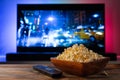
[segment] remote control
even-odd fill
[[[62,72],[59,70],[55,68],[44,65],[37,65],[33,66],[33,69],[38,71],[44,74],[54,78],[61,77],[62,76]]]

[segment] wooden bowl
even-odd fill
[[[99,72],[103,70],[107,63],[108,63],[109,59],[110,58],[106,57],[105,58],[91,62],[85,63],[75,62],[71,61],[59,60],[55,58],[52,58],[50,59],[51,61],[56,67],[64,72],[75,75],[81,76],[85,76],[94,74]]]

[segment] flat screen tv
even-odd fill
[[[32,52],[33,54],[37,52],[37,54],[41,54],[41,52],[61,52],[66,48],[71,46],[75,44],[83,44],[90,49],[101,54],[103,54],[105,51],[105,15],[104,17],[105,10],[104,12],[105,7],[104,4],[18,4],[17,7],[17,39],[16,37],[17,43],[17,52],[27,52],[27,54],[31,53]],[[52,56],[53,54],[51,53],[47,53],[50,54]]]

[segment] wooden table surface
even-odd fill
[[[25,63],[21,64],[23,63],[19,64],[12,64],[14,63],[10,64],[0,64],[0,80],[120,80],[120,64],[118,63],[116,64],[110,63],[106,66],[105,71],[107,72],[108,76],[107,76],[102,73],[97,74],[88,76],[86,77],[82,77],[68,74],[64,73],[63,72],[63,76],[59,78],[52,78],[36,71],[32,69],[32,66],[39,64],[47,65],[52,66],[53,66],[50,62],[46,63],[42,62],[44,63],[39,62],[41,63],[30,63],[32,64],[27,63],[27,64]]]

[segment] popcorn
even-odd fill
[[[86,48],[83,44],[77,45],[79,44],[77,44],[73,45],[73,46],[63,50],[65,51],[63,52],[56,57],[57,59],[69,61],[83,62],[85,63],[86,62],[90,62],[96,60],[100,60],[98,59],[105,58],[103,56],[99,54],[92,51],[93,50],[88,50],[88,48]]]

